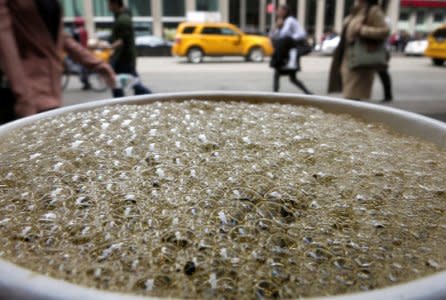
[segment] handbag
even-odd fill
[[[349,65],[350,69],[365,69],[363,68],[372,69],[384,69],[387,67],[388,55],[384,42],[380,41],[373,41],[365,39],[358,39],[349,46]]]
[[[349,45],[349,65],[350,69],[383,69],[387,68],[388,56],[387,50],[385,46],[385,41],[381,40],[376,40],[361,38],[357,38],[354,42]],[[364,19],[363,24],[367,23],[369,12],[369,7],[367,11],[366,16]]]
[[[306,39],[302,40],[301,40],[296,43],[297,44],[296,47],[300,56],[304,56],[309,54],[312,52],[312,48],[309,43]]]

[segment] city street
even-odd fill
[[[246,63],[242,58],[207,58],[204,63],[197,65],[188,64],[184,59],[168,57],[152,58],[143,57],[138,59],[138,68],[142,81],[156,93],[191,91],[222,90],[243,91],[272,91],[272,72],[267,63]],[[391,59],[390,71],[393,78],[395,101],[388,105],[428,115],[446,121],[446,66],[440,67],[434,67],[429,59],[420,57],[409,57],[397,56]],[[328,74],[331,61],[331,57],[309,56],[302,59],[303,72],[299,73],[299,77],[316,95],[326,95]],[[70,84],[64,94],[64,105],[71,105],[101,99],[110,98],[110,92],[99,93],[81,91],[78,78],[71,78]],[[300,93],[300,91],[291,84],[285,76],[281,81],[281,92],[292,93]],[[378,79],[376,77],[372,101],[377,102],[382,98],[382,88]]]

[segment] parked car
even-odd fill
[[[439,66],[443,65],[446,59],[446,25],[444,25],[437,29],[428,36],[428,45],[426,50],[424,54],[432,59],[433,64]]]
[[[135,37],[135,43],[137,51],[138,56],[171,56],[171,48],[173,43],[165,40],[160,37],[155,36],[151,35],[143,35]]]
[[[320,50],[321,54],[326,55],[332,55],[338,46],[340,42],[341,39],[340,36],[330,36],[323,40]]]
[[[423,56],[426,49],[428,45],[428,41],[426,40],[415,40],[413,41],[409,41],[406,46],[404,50],[404,54],[407,56]]]
[[[135,44],[138,56],[171,56],[171,48],[174,42],[164,40],[163,38],[147,34],[146,32],[141,31],[136,31],[135,27]],[[110,40],[111,32],[109,31],[103,31],[96,33],[96,39],[92,39],[89,43],[94,44],[98,44],[98,41],[106,42]]]
[[[188,61],[192,63],[198,63],[202,62],[205,56],[243,56],[248,61],[259,62],[263,61],[265,56],[271,56],[273,53],[273,47],[269,38],[264,36],[256,35],[250,35],[243,33],[240,29],[233,25],[228,23],[194,23],[187,22],[179,24],[177,31],[175,42],[172,48],[172,53],[177,56],[182,57],[187,57]]]

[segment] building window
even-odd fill
[[[344,16],[346,16],[350,14],[352,7],[354,4],[354,0],[347,0],[345,1],[344,12]]]
[[[185,0],[164,0],[163,3],[163,15],[166,16],[185,16]]]
[[[151,16],[151,1],[149,0],[129,0],[128,2],[129,8],[131,12],[134,17],[144,17]]]
[[[240,26],[240,0],[230,0],[230,8],[229,19],[230,23]]]
[[[398,20],[405,22],[409,20],[409,13],[407,12],[401,12],[400,15],[400,19]]]
[[[443,13],[437,13],[439,12],[435,13],[434,14],[433,21],[436,23],[442,23],[444,21],[444,17],[445,18]]]
[[[259,15],[258,0],[247,0],[246,3],[246,23],[247,27],[246,30],[252,33],[256,33],[259,23]]]
[[[218,0],[196,0],[196,9],[199,11],[218,11],[219,9],[218,4]]]
[[[94,15],[97,16],[101,17],[106,16],[112,16],[112,14],[109,10],[108,4],[108,0],[95,0],[94,2],[93,0],[93,5]],[[79,1],[73,0],[77,2]]]
[[[63,7],[64,15],[65,17],[69,17],[82,16],[84,13],[84,3],[83,1],[69,0],[64,0],[60,2]]]
[[[425,15],[424,11],[418,11],[416,14],[416,23],[417,25],[421,25],[424,24],[425,20]]]

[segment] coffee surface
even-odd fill
[[[416,138],[401,136],[378,124],[369,124],[346,115],[327,114],[317,108],[275,104],[256,104],[229,102],[187,101],[183,102],[160,102],[144,105],[119,105],[100,108],[85,112],[69,113],[16,130],[0,141],[0,257],[31,270],[73,283],[112,291],[164,297],[221,298],[297,298],[301,296],[318,296],[370,290],[404,282],[446,270],[446,151]]]

